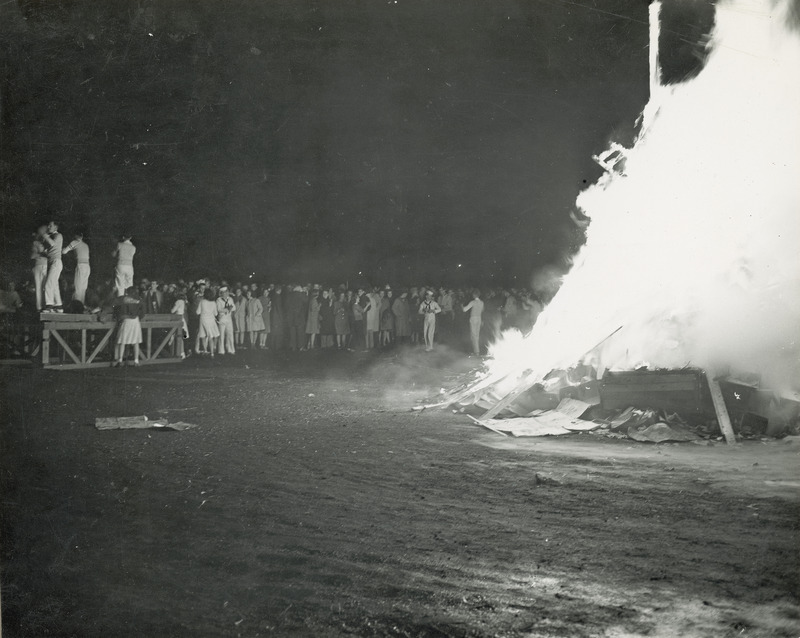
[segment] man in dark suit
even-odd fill
[[[144,296],[145,310],[145,314],[161,314],[163,311],[163,292],[159,289],[157,280],[150,281],[150,285]]]
[[[285,316],[289,331],[289,349],[296,351],[304,347],[305,343],[305,328],[308,303],[308,298],[300,285],[295,285],[286,297],[285,304]]]

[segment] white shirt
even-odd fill
[[[465,312],[469,310],[470,311],[470,319],[481,318],[484,308],[484,302],[479,298],[473,298],[463,309]]]
[[[89,264],[89,248],[87,244],[81,240],[75,238],[63,251],[63,255],[74,250],[76,255],[77,263]]]

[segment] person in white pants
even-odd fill
[[[473,355],[480,356],[480,333],[482,322],[482,315],[484,308],[484,303],[480,298],[480,291],[476,288],[472,294],[473,298],[470,302],[462,307],[464,312],[470,311],[469,324],[470,322],[470,333]]]
[[[74,277],[74,288],[73,299],[78,301],[84,304],[90,273],[89,247],[83,240],[83,234],[80,232],[75,232],[73,241],[64,249],[62,254],[66,254],[74,251],[77,262]]]
[[[121,240],[117,245],[113,255],[117,260],[115,271],[115,285],[118,296],[123,296],[128,288],[133,285],[134,270],[133,267],[133,260],[136,248],[131,242],[131,236],[127,234],[123,234]]]
[[[34,235],[31,252],[31,258],[34,264],[32,270],[36,300],[36,310],[42,310],[44,303],[44,284],[47,274],[47,251],[42,239],[46,232],[47,227],[43,225],[39,227]]]
[[[441,308],[437,302],[433,300],[433,291],[428,289],[425,294],[425,300],[420,304],[419,313],[424,315],[423,327],[423,331],[425,346],[425,351],[429,352],[433,350],[436,322],[436,315],[442,312]]]
[[[233,315],[236,308],[234,300],[230,297],[228,287],[223,285],[219,291],[220,296],[216,300],[218,313],[217,318],[218,327],[220,332],[218,350],[218,354],[235,354],[234,342]]]
[[[44,284],[44,299],[45,309],[58,311],[62,311],[62,303],[59,285],[59,280],[61,272],[63,268],[62,259],[63,236],[58,231],[58,226],[53,220],[47,224],[46,232],[42,239],[47,251],[48,268],[46,278]]]

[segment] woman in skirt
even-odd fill
[[[348,304],[345,293],[341,291],[333,305],[334,319],[334,324],[336,333],[337,349],[345,349],[347,345],[347,340],[350,333],[350,325],[348,313]]]
[[[245,332],[251,330],[245,326],[248,315],[248,311],[246,298],[240,287],[237,287],[234,296],[234,300],[236,307],[233,313],[233,324],[235,339],[235,347],[245,349]],[[252,339],[250,344],[254,345]],[[252,298],[251,294],[247,298]]]
[[[204,293],[204,297],[200,301],[197,308],[197,313],[200,318],[198,330],[198,338],[202,348],[199,352],[202,354],[207,352],[213,358],[216,347],[216,342],[220,335],[216,320],[218,312],[214,293],[212,289],[207,289]]]
[[[257,337],[265,328],[265,323],[263,317],[263,307],[261,302],[258,298],[254,298],[252,291],[248,289],[245,294],[245,299],[242,305],[246,305],[246,319],[245,324],[249,337],[249,346],[255,349],[257,346]]]
[[[140,301],[138,293],[135,287],[131,286],[126,290],[124,295],[115,300],[114,307],[114,314],[118,324],[117,338],[115,348],[115,356],[114,367],[122,366],[126,345],[132,345],[134,353],[134,366],[139,366],[140,349],[139,345],[142,341],[142,332],[140,320],[144,315],[144,306]]]
[[[307,318],[305,331],[308,335],[308,339],[306,349],[311,350],[316,347],[316,337],[320,330],[320,324],[321,320],[320,315],[321,305],[320,294],[318,290],[312,290],[309,302]]]

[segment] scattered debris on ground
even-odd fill
[[[153,421],[149,420],[147,416],[122,417],[99,417],[95,419],[95,427],[99,430],[126,429],[160,429],[178,431],[183,431],[197,427],[196,425],[183,422],[176,422],[170,423],[167,419],[161,418]]]

